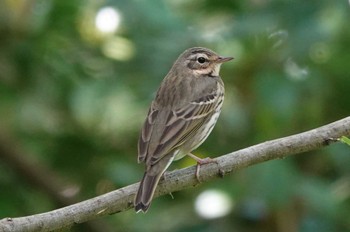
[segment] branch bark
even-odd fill
[[[214,163],[201,166],[201,182],[205,182],[217,178],[246,167],[269,160],[284,158],[290,155],[314,150],[330,144],[336,141],[342,136],[350,136],[350,116],[340,120],[324,126],[306,132],[278,139],[265,142],[237,151],[216,158],[217,164]],[[133,207],[133,200],[138,184],[136,183],[94,198],[72,205],[63,208],[40,214],[33,215],[25,217],[11,218],[5,218],[0,221],[0,232],[6,232],[10,231],[13,232],[19,231],[23,232],[38,231],[51,231],[81,223],[106,215],[118,213],[129,209]],[[156,192],[155,197],[198,185],[198,181],[195,177],[195,165],[187,168],[176,170],[166,174],[163,180],[160,182]]]

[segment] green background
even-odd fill
[[[0,4],[0,218],[24,216],[48,211],[140,181],[144,168],[136,162],[138,133],[159,84],[179,54],[188,47],[199,46],[208,47],[222,55],[236,57],[233,61],[223,65],[221,73],[226,87],[225,101],[222,113],[214,130],[205,143],[193,153],[199,156],[218,156],[265,141],[309,130],[348,116],[350,111],[350,48],[349,1],[258,0],[238,1],[181,0],[153,1],[129,0],[109,1],[29,0],[25,1],[2,0]],[[329,147],[281,160],[275,160],[237,171],[224,178],[173,194],[174,200],[169,195],[155,199],[147,214],[136,214],[133,210],[105,217],[90,223],[74,226],[71,231],[256,231],[308,232],[350,231],[350,150],[345,144],[336,144]],[[204,219],[195,212],[194,203],[199,193],[213,188],[227,194],[234,204],[230,214],[216,219]],[[122,16],[120,26],[114,34],[103,34],[95,28],[96,13],[103,6],[114,6]],[[170,170],[196,164],[189,158],[185,158],[171,165]]]

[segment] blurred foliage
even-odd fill
[[[136,164],[137,137],[149,105],[159,84],[179,54],[188,47],[197,46],[209,47],[220,54],[234,56],[234,61],[223,65],[221,73],[226,85],[226,94],[223,112],[211,136],[194,154],[202,156],[218,156],[253,144],[315,128],[349,115],[350,109],[350,82],[349,69],[350,53],[349,6],[347,1],[336,0],[332,1],[273,0],[223,1],[196,0],[190,1],[147,1],[133,0],[127,1],[5,0],[0,2],[0,132],[12,136],[12,140],[35,160],[61,177],[67,183],[74,185],[79,199],[87,199],[140,180],[144,166]],[[281,160],[272,161],[241,170],[219,181],[208,183],[192,189],[174,193],[174,200],[167,196],[156,199],[147,215],[135,214],[132,210],[100,219],[114,231],[227,231],[320,231],[350,231],[350,150],[345,144],[336,144],[327,148]],[[48,211],[60,207],[47,192],[29,182],[10,165],[1,160],[0,167],[0,217],[16,217]],[[228,194],[235,205],[230,214],[222,218],[207,220],[197,215],[194,209],[194,202],[199,193],[208,189],[220,189]],[[114,33],[102,33],[95,25],[96,13],[104,6],[114,7],[120,12],[121,23]],[[195,163],[191,159],[186,158],[173,164],[171,168],[181,168]],[[86,231],[79,225],[71,231]]]

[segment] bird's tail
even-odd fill
[[[155,175],[150,175],[146,172],[145,172],[142,180],[140,183],[140,185],[134,201],[134,203],[135,211],[138,212],[142,211],[145,213],[148,209],[150,205],[156,188],[161,177],[163,173],[164,172],[161,172]]]

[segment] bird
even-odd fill
[[[136,212],[142,212],[146,213],[150,206],[154,193],[159,181],[163,174],[173,161],[180,159],[187,155],[193,158],[197,161],[197,168],[202,164],[208,163],[212,161],[209,157],[202,159],[190,153],[200,146],[207,138],[215,125],[220,114],[224,99],[224,84],[219,74],[220,68],[222,63],[232,60],[234,57],[224,57],[207,48],[201,47],[194,47],[186,50],[177,58],[170,70],[163,80],[149,109],[148,114],[144,122],[138,141],[138,163],[145,163],[145,171],[134,200],[134,207]]]

